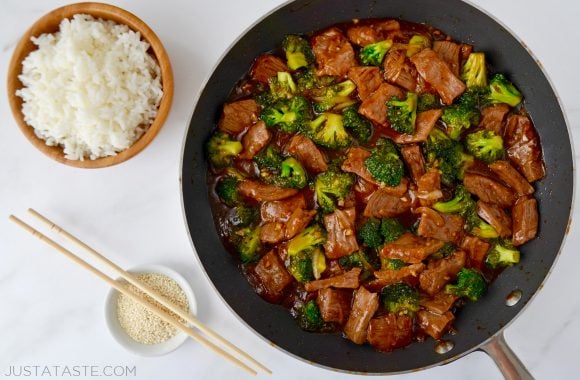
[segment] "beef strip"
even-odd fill
[[[420,148],[419,144],[412,144],[401,147],[401,154],[404,161],[413,181],[417,183],[418,179],[425,174],[425,161]]]
[[[419,236],[438,239],[447,242],[451,242],[456,245],[460,244],[463,237],[464,219],[460,216],[455,214],[439,213],[434,210],[430,210],[434,212],[422,213],[418,227],[417,232]],[[438,215],[438,218],[433,218],[433,214]],[[442,225],[440,225],[440,220],[444,221]]]
[[[539,138],[535,129],[528,117],[521,115],[512,115],[508,117],[504,139],[508,157],[523,174],[530,183],[542,179],[545,174],[544,164],[542,160],[542,153]]]
[[[316,210],[307,210],[298,208],[294,210],[285,226],[285,239],[291,239],[303,230],[312,220],[316,214]]]
[[[454,279],[458,272],[465,266],[466,260],[466,253],[461,250],[457,250],[450,256],[437,260],[432,260],[428,263],[427,268],[421,274],[419,278],[420,288],[426,293],[432,296],[443,289],[443,288],[450,280]]]
[[[267,301],[276,303],[280,301],[289,285],[293,282],[293,278],[287,271],[278,255],[272,250],[262,257],[257,264],[254,270],[260,285],[258,293]]]
[[[417,71],[406,56],[406,50],[402,49],[391,49],[387,54],[383,62],[384,68],[384,79],[389,82],[405,89],[411,92],[415,92],[417,85]]]
[[[325,322],[335,322],[343,325],[347,320],[350,310],[351,296],[352,296],[351,292],[339,289],[327,288],[323,288],[318,291],[316,300],[322,317]]]
[[[365,342],[367,334],[367,329],[370,321],[379,307],[379,300],[378,294],[369,292],[362,286],[355,291],[350,315],[344,328],[344,333],[348,339],[357,344],[362,344]]]
[[[398,134],[392,138],[396,143],[401,144],[408,144],[422,142],[426,141],[428,136],[434,127],[437,121],[441,117],[442,111],[441,109],[435,109],[421,112],[417,114],[416,122],[415,125],[416,129],[414,135],[404,134]]]
[[[411,205],[411,201],[409,196],[398,196],[392,195],[392,189],[381,187],[374,192],[369,198],[366,206],[364,210],[363,215],[367,217],[388,218],[402,214],[409,209]]]
[[[429,311],[438,314],[443,314],[451,309],[458,297],[452,294],[449,294],[443,291],[436,294],[431,298],[425,298],[420,301],[420,305],[427,309]]]
[[[512,232],[512,222],[511,218],[503,209],[496,205],[479,200],[477,203],[477,213],[483,220],[492,225],[501,237],[506,237],[511,236]]]
[[[417,182],[417,189],[416,194],[419,201],[422,206],[431,206],[443,197],[443,194],[441,190],[440,171],[435,168],[431,168],[422,176],[421,176]]]
[[[348,149],[346,157],[341,166],[341,168],[343,171],[355,174],[362,178],[366,181],[373,184],[380,185],[373,177],[366,167],[364,163],[367,158],[372,154],[367,150],[363,148],[357,147],[352,148]]]
[[[413,320],[410,316],[404,315],[399,316],[391,313],[372,318],[369,324],[367,334],[367,340],[371,345],[380,351],[389,352],[408,345],[412,342],[413,334]]]
[[[488,165],[491,170],[506,184],[510,187],[516,192],[518,196],[529,195],[533,193],[534,189],[530,183],[507,161],[496,161]]]
[[[252,79],[262,83],[267,84],[270,78],[277,75],[278,72],[283,72],[288,71],[288,68],[283,60],[273,55],[269,54],[263,54],[256,58],[250,72],[250,75]]]
[[[460,77],[460,59],[461,45],[451,41],[434,41],[433,45],[433,49],[437,54],[449,67],[451,71],[456,77]]]
[[[416,279],[417,280],[420,273],[424,270],[425,266],[423,263],[410,264],[412,265],[405,266],[397,270],[391,269],[385,269],[372,272],[376,280],[372,281],[373,285],[380,285],[382,289],[382,287],[392,284],[400,282],[406,282],[412,284],[416,283]]]
[[[357,199],[363,204],[368,203],[368,200],[373,193],[378,189],[378,185],[369,182],[358,176],[354,188],[354,190],[357,195]]]
[[[354,207],[353,209],[342,211],[344,210],[337,209],[332,213],[324,216],[324,222],[327,233],[327,238],[324,246],[325,248],[325,253],[328,258],[333,259],[348,255],[358,250],[359,246],[356,237],[355,228]]]
[[[453,73],[447,64],[433,50],[426,48],[409,58],[415,65],[420,75],[435,89],[442,99],[445,104],[449,105],[453,103],[454,99],[465,91],[465,84],[456,76]]]
[[[420,310],[417,314],[417,319],[418,325],[425,333],[429,335],[434,339],[438,340],[448,331],[455,318],[453,314],[448,311],[443,314],[438,314],[425,310]]]
[[[500,136],[503,136],[503,127],[505,119],[507,114],[510,110],[510,108],[507,104],[501,103],[499,104],[491,105],[486,107],[481,110],[481,117],[479,127],[493,132]]]
[[[468,266],[476,269],[481,270],[491,245],[486,241],[475,236],[470,235],[466,235],[463,240],[461,244],[461,248],[467,252],[468,258]]]
[[[274,201],[288,198],[298,193],[298,189],[282,188],[273,185],[269,185],[259,181],[247,179],[240,181],[238,186],[238,190],[241,195],[259,201]]]
[[[401,99],[404,98],[404,94],[399,88],[387,83],[382,83],[376,91],[375,91],[362,102],[358,110],[361,115],[376,123],[384,126],[388,126],[387,111],[387,107],[386,102],[390,100],[394,97]]]
[[[383,81],[380,72],[380,68],[373,66],[357,66],[349,69],[348,74],[348,78],[354,82],[357,88],[358,94],[361,101],[363,101],[371,95],[381,85]]]
[[[306,209],[306,202],[304,197],[301,193],[297,195],[280,201],[269,201],[261,203],[260,212],[262,221],[267,222],[280,222],[287,223],[293,212],[297,209]]]
[[[237,134],[243,131],[253,125],[258,121],[259,108],[257,103],[252,99],[247,99],[224,104],[222,114],[218,123],[218,128],[223,131],[232,134]]]
[[[483,201],[496,204],[502,207],[510,207],[515,201],[515,195],[512,190],[501,184],[501,183],[481,174],[475,173],[466,173],[464,176],[463,183],[467,190],[471,193],[477,196]]]
[[[518,199],[512,209],[513,229],[512,243],[516,246],[519,246],[536,237],[538,229],[538,216],[537,203],[536,199],[531,196],[525,196]]]
[[[304,286],[307,292],[312,292],[321,289],[332,287],[334,288],[338,288],[355,289],[359,287],[359,276],[362,269],[358,267],[355,267],[347,272],[335,276],[313,281],[306,282]]]
[[[247,133],[243,136],[242,140],[243,150],[239,157],[242,159],[250,160],[261,150],[267,145],[270,140],[271,136],[270,132],[263,121],[259,121],[248,129]]]
[[[260,230],[260,234],[259,236],[261,241],[266,243],[275,244],[280,242],[284,240],[285,234],[285,227],[283,223],[279,222],[268,222],[263,225]]]
[[[295,134],[292,138],[286,148],[286,152],[296,157],[306,168],[308,170],[313,173],[320,173],[326,171],[328,168],[325,157],[315,144],[307,137],[301,134]]]
[[[357,65],[354,51],[350,43],[338,28],[332,27],[316,35],[312,39],[312,49],[315,56],[318,69],[316,75],[332,75],[342,77],[346,76],[349,69]]]
[[[360,25],[355,25],[348,28],[347,35],[350,41],[355,44],[360,46],[364,46],[384,40],[396,34],[400,31],[400,23],[396,20],[387,20],[385,21],[381,21]]]
[[[434,253],[443,247],[444,242],[435,239],[420,237],[408,232],[401,236],[398,240],[385,244],[380,252],[380,256],[391,259],[399,259],[408,263],[420,263],[430,255]]]

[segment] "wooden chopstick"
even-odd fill
[[[33,216],[48,226],[53,231],[75,244],[89,253],[93,257],[108,267],[119,276],[123,278],[161,304],[188,322],[208,336],[239,355],[271,375],[272,371],[263,365],[255,359],[202,323],[193,315],[184,311],[161,294],[140,281],[132,274],[126,271],[94,249],[41,214],[30,207],[27,211]]]
[[[96,276],[118,291],[149,310],[158,317],[169,323],[189,336],[204,346],[222,357],[253,375],[257,375],[256,371],[248,366],[244,363],[183,324],[173,316],[153,306],[142,297],[129,290],[125,285],[111,278],[99,270],[80,258],[70,251],[13,215],[9,215],[9,220],[53,248],[78,265]]]

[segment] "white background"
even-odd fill
[[[73,169],[46,158],[26,140],[11,117],[4,89],[0,94],[0,375],[6,374],[10,365],[136,365],[138,379],[168,379],[249,378],[190,340],[171,355],[158,358],[144,358],[131,355],[113,341],[104,324],[103,304],[108,288],[100,282],[7,222],[8,213],[24,215],[27,207],[35,207],[75,233],[125,267],[149,263],[167,264],[188,277],[198,297],[199,318],[270,366],[276,379],[344,379],[354,377],[318,368],[288,356],[255,335],[240,322],[219,299],[198,266],[186,232],[179,199],[179,173],[181,144],[198,91],[217,60],[238,35],[282,1],[248,0],[164,1],[111,1],[141,17],[161,38],[172,60],[176,85],[172,111],[162,131],[145,151],[122,165],[100,170]],[[573,225],[564,250],[550,278],[527,311],[506,330],[507,340],[536,377],[542,379],[572,378],[577,374],[580,331],[580,285],[577,228]],[[579,3],[571,0],[497,0],[485,1],[475,1],[519,35],[537,56],[552,80],[566,109],[574,141],[580,139],[580,107],[578,102],[580,51],[578,44]],[[67,2],[1,0],[0,5],[0,72],[5,75],[14,46],[26,28],[48,11]],[[477,352],[448,365],[399,377],[407,379],[492,379],[501,377],[492,360]]]

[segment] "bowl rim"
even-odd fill
[[[115,288],[110,288],[106,296],[104,309],[105,315],[105,321],[110,334],[116,342],[130,352],[137,355],[149,357],[165,355],[175,350],[183,344],[187,339],[187,335],[182,331],[178,331],[173,337],[166,341],[159,343],[150,345],[137,342],[127,334],[118,323],[116,303],[119,293]],[[134,274],[149,273],[156,273],[165,275],[177,282],[186,295],[189,306],[189,312],[195,316],[197,313],[197,300],[191,284],[187,281],[185,277],[178,272],[166,266],[157,264],[143,264],[131,268],[127,271]],[[120,276],[116,281],[124,281]]]
[[[67,5],[54,9],[41,17],[25,31],[15,48],[8,66],[7,79],[7,95],[12,113],[20,129],[28,140],[40,151],[51,158],[65,165],[80,168],[102,168],[112,166],[123,162],[131,158],[143,150],[157,135],[168,117],[173,99],[174,81],[172,69],[169,57],[160,39],[148,25],[135,15],[128,11],[113,5],[95,2],[81,2]],[[58,30],[58,26],[63,19],[70,18],[76,14],[85,14],[127,25],[130,29],[139,33],[142,39],[150,45],[149,51],[155,58],[160,66],[163,94],[156,117],[145,133],[128,148],[112,156],[103,157],[96,159],[72,160],[64,157],[64,153],[61,146],[48,146],[43,139],[36,136],[34,129],[25,122],[21,109],[23,100],[14,93],[24,86],[18,77],[22,71],[22,62],[30,52],[36,49],[30,40],[31,36],[37,36],[43,33],[49,33]],[[59,19],[56,27],[47,31],[47,25],[53,25],[55,19]]]

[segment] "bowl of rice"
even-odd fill
[[[144,149],[160,131],[169,113],[173,95],[173,76],[169,58],[160,40],[146,24],[130,12],[111,5],[99,3],[76,3],[56,9],[37,20],[23,36],[15,49],[8,70],[8,97],[13,115],[25,136],[42,152],[61,163],[80,168],[101,168],[124,162]]]

